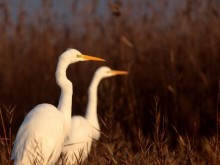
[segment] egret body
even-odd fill
[[[71,122],[72,96],[73,89],[71,81],[67,79],[66,74],[66,70],[69,65],[76,62],[88,60],[92,60],[103,61],[102,59],[94,57],[83,55],[78,51],[74,49],[69,49],[60,55],[55,75],[57,84],[61,87],[61,93],[59,101],[58,107],[46,103],[38,105],[31,110],[26,116],[19,129],[16,137],[12,151],[11,159],[14,160],[15,165],[28,165],[34,164],[51,165],[56,163],[61,153],[63,147],[64,141],[70,134]]]

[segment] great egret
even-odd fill
[[[90,60],[101,61],[105,61],[102,59],[85,55],[83,55],[78,51],[74,49],[69,49],[60,55],[58,64],[56,70],[56,83],[60,86],[61,90],[61,94],[57,108],[50,104],[46,104],[46,103],[38,105],[34,108],[28,113],[18,131],[13,148],[11,158],[16,165],[40,164],[47,165],[55,164],[59,157],[63,148],[64,140],[70,135],[71,121],[72,97],[72,85],[71,81],[67,79],[66,74],[66,70],[69,64],[81,61]]]
[[[105,66],[98,68],[94,75],[93,79],[90,85],[88,92],[88,103],[85,117],[79,116],[73,116],[71,122],[71,133],[69,138],[65,143],[64,147],[62,151],[61,161],[66,165],[71,165],[76,164],[80,162],[83,162],[87,157],[91,149],[92,141],[93,139],[98,140],[100,136],[100,128],[97,115],[97,89],[99,84],[102,79],[108,77],[116,75],[120,75],[129,74],[125,71],[112,70],[108,67]]]

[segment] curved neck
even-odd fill
[[[63,113],[66,122],[71,123],[71,119],[72,101],[72,94],[73,92],[72,85],[71,81],[68,80],[66,75],[66,71],[69,64],[64,60],[60,59],[57,66],[56,73],[56,79],[57,83],[60,87],[61,89],[61,93],[58,106],[57,108]]]
[[[101,78],[99,77],[94,76],[94,77],[89,87],[88,94],[88,103],[85,117],[88,121],[91,124],[98,129],[99,129],[98,126],[99,128],[97,113],[97,91],[99,83],[101,80]]]

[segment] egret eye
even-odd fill
[[[82,56],[79,54],[77,54],[77,58],[80,58]]]

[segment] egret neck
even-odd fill
[[[99,75],[95,75],[92,81],[90,87],[89,85],[88,95],[89,99],[88,97],[88,102],[87,109],[85,117],[89,123],[97,129],[99,130],[100,128],[98,123],[97,108],[97,91],[100,80],[101,82],[101,77],[96,77]]]
[[[56,76],[57,84],[59,85],[61,89],[61,93],[59,101],[58,108],[64,116],[65,120],[64,120],[67,125],[67,129],[70,129],[71,125],[71,117],[72,103],[72,99],[73,89],[71,81],[67,79],[66,73],[67,67],[71,63],[64,59],[60,59],[57,66]]]

